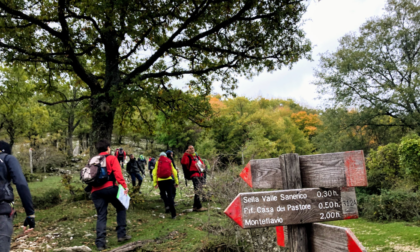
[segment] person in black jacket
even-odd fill
[[[20,165],[17,159],[11,155],[11,149],[9,144],[3,141],[0,141],[0,252],[10,252],[11,237],[13,233],[13,220],[15,213],[13,206],[14,198],[13,189],[11,185],[11,181],[15,184],[27,216],[24,223],[24,233],[27,233],[31,231],[35,228],[35,215],[32,198],[27,182],[24,176]],[[30,229],[26,229],[28,225]]]
[[[153,183],[153,169],[155,168],[156,160],[155,158],[151,157],[149,157],[148,166],[148,167],[150,174],[151,180]]]
[[[136,178],[139,182],[139,187],[140,189],[143,179],[140,174],[141,171],[144,177],[144,169],[142,172],[138,163],[133,154],[129,155],[130,159],[126,166],[127,170],[127,171],[130,175],[132,180],[133,186],[134,188],[136,185]],[[139,193],[141,193],[140,191],[139,189]]]

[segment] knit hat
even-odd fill
[[[7,142],[3,141],[0,141],[0,152],[4,153],[11,154],[11,150],[10,146]]]
[[[166,153],[168,157],[171,153],[174,153],[170,150],[167,150]]]
[[[159,156],[163,156],[167,157],[166,153],[165,152],[161,152],[159,155]]]

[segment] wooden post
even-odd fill
[[[284,171],[283,182],[283,189],[302,189],[302,184],[301,175],[299,161],[299,154],[285,154],[279,157],[281,170]],[[302,224],[298,225],[293,225],[287,226],[288,232],[288,243],[290,247],[290,252],[309,252],[308,231],[307,233],[308,225],[306,224]]]
[[[33,169],[32,154],[32,148],[29,149],[30,164],[30,168],[31,174],[33,173]]]

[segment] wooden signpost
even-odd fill
[[[309,244],[312,252],[340,252],[344,251],[361,252],[366,252],[366,250],[359,241],[354,234],[349,228],[340,227],[318,223],[314,223],[309,226]],[[287,227],[280,226],[276,227],[277,237],[277,242],[278,246],[284,247],[288,247],[287,233]]]
[[[325,189],[315,188],[288,190],[259,192],[253,193],[240,193],[228,207],[225,211],[227,215],[243,228],[251,228],[266,227],[284,225],[292,225],[309,223],[358,218],[356,199],[354,188],[343,187],[339,188]]]
[[[349,229],[316,223],[317,222],[351,219],[358,218],[357,203],[354,186],[367,186],[367,179],[363,151],[346,152],[316,155],[300,156],[296,154],[286,154],[276,158],[257,160],[251,160],[243,170],[240,175],[250,187],[262,189],[284,189],[282,190],[257,192],[249,193],[240,193],[225,210],[225,214],[243,228],[256,228],[276,226],[279,246],[288,246],[292,252],[323,251],[339,251],[364,252],[364,248]]]
[[[301,175],[302,188],[333,187],[362,187],[367,186],[367,181],[366,170],[363,151],[351,151],[347,152],[333,153],[326,154],[299,156],[299,167]],[[251,187],[257,189],[284,189],[282,178],[285,171],[281,169],[279,158],[271,158],[269,159],[251,160],[240,174],[244,181]]]

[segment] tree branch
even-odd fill
[[[46,105],[54,105],[63,103],[74,102],[80,101],[84,100],[89,99],[92,97],[90,96],[82,96],[76,99],[70,99],[70,100],[68,99],[55,102],[49,102],[38,100],[38,102]]]

